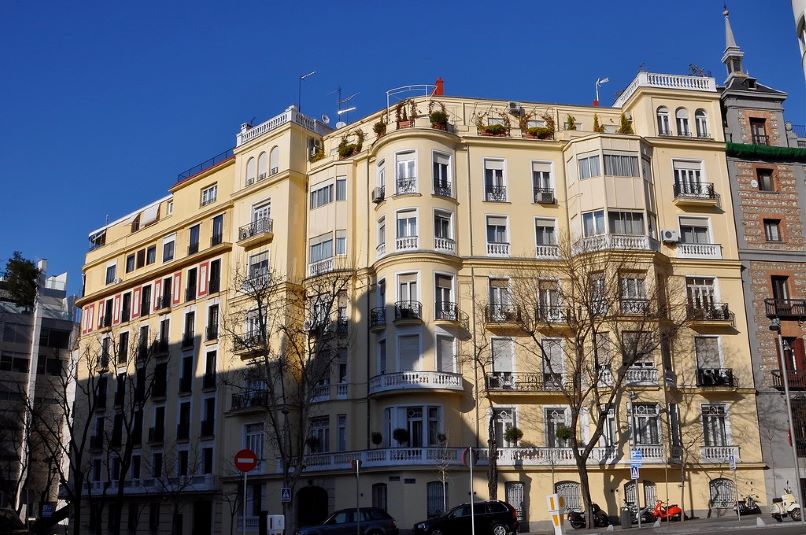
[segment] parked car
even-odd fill
[[[355,508],[336,511],[319,525],[303,527],[298,530],[297,535],[355,535],[358,528]],[[361,507],[360,512],[360,527],[362,535],[398,535],[398,529],[393,518],[380,508]]]
[[[18,516],[15,511],[7,508],[0,509],[0,533],[12,535],[23,534],[27,534],[28,532],[23,523]]]
[[[517,532],[520,526],[517,517],[517,510],[507,502],[497,501],[473,502],[473,517],[475,521],[475,535],[506,535]],[[471,529],[471,504],[462,504],[450,510],[447,514],[414,524],[415,535],[467,535]]]

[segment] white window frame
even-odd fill
[[[412,149],[395,152],[395,195],[419,193],[418,172],[418,159],[416,150]],[[400,164],[405,161],[412,161],[411,166],[406,166],[406,169],[411,171],[413,174],[409,176],[401,176],[400,170],[401,170]],[[410,180],[414,182],[411,188],[404,191],[400,189],[400,180]],[[410,154],[411,158],[407,158]]]
[[[201,190],[201,207],[206,206],[213,203],[217,200],[217,182]]]
[[[386,183],[386,178],[385,159],[381,159],[377,164],[376,181],[376,185],[379,187],[384,187],[385,189]]]
[[[453,177],[453,159],[452,154],[437,150],[432,150],[432,175],[433,175],[434,166],[437,162],[437,156],[442,156],[448,160],[446,167],[446,176],[447,188],[450,189],[453,195],[453,186],[454,182]],[[432,176],[432,191],[437,187],[437,176]]]
[[[484,157],[482,161],[482,166],[483,174],[482,178],[483,182],[483,200],[486,202],[509,202],[508,173],[508,162],[506,158],[500,157]],[[501,172],[500,183],[497,184],[494,179],[490,185],[491,187],[504,187],[504,195],[502,199],[493,199],[489,198],[487,190],[487,173],[488,169],[487,164],[489,162],[501,162],[502,167]],[[489,169],[493,171],[497,169]]]
[[[485,214],[485,239],[487,244],[504,244],[511,245],[511,237],[509,221],[509,215],[493,214]],[[490,242],[488,233],[490,224],[489,223],[489,218],[503,218],[506,220],[505,229],[505,242]]]
[[[439,237],[454,240],[454,213],[448,210],[437,208],[433,209],[434,233],[435,238]],[[436,217],[438,216],[436,215],[447,216],[448,222],[448,236],[437,236]]]
[[[421,370],[426,361],[423,357],[423,334],[417,330],[398,330],[395,336],[396,352],[396,369],[398,373],[403,372],[401,368],[401,358],[400,341],[401,337],[417,336],[418,340],[418,349],[417,358],[414,364],[415,371],[428,371],[426,370]],[[388,358],[388,345],[387,348],[387,368],[389,363]]]
[[[337,176],[335,180],[335,191],[334,195],[335,199],[335,202],[346,201],[347,199],[347,180],[346,176]],[[341,195],[340,195],[340,185],[341,187]]]

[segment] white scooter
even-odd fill
[[[791,492],[791,488],[785,488],[785,492],[781,498],[773,498],[771,509],[771,513],[774,519],[779,522],[782,522],[783,518],[787,516],[791,517],[793,521],[801,521],[801,509],[794,496]]]

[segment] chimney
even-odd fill
[[[441,76],[436,80],[435,84],[436,86],[434,92],[434,96],[443,96],[444,94],[444,81]]]

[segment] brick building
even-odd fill
[[[780,355],[776,331],[770,330],[771,320],[776,317],[781,321],[782,349],[787,362],[789,385],[792,390],[795,433],[800,457],[806,457],[806,354],[803,341],[804,329],[798,319],[806,310],[806,240],[804,229],[806,218],[806,188],[804,166],[806,155],[791,124],[784,121],[784,104],[787,94],[759,83],[743,69],[743,51],[737,46],[726,10],[726,49],[723,58],[728,74],[721,96],[727,145],[727,159],[735,215],[750,340],[758,398],[759,421],[764,461],[770,469],[766,473],[767,496],[779,496],[787,482],[794,483],[794,465],[789,445],[785,401],[781,393],[783,386]],[[806,483],[806,473],[802,469],[799,480]],[[801,459],[800,467],[806,466],[806,459]]]

